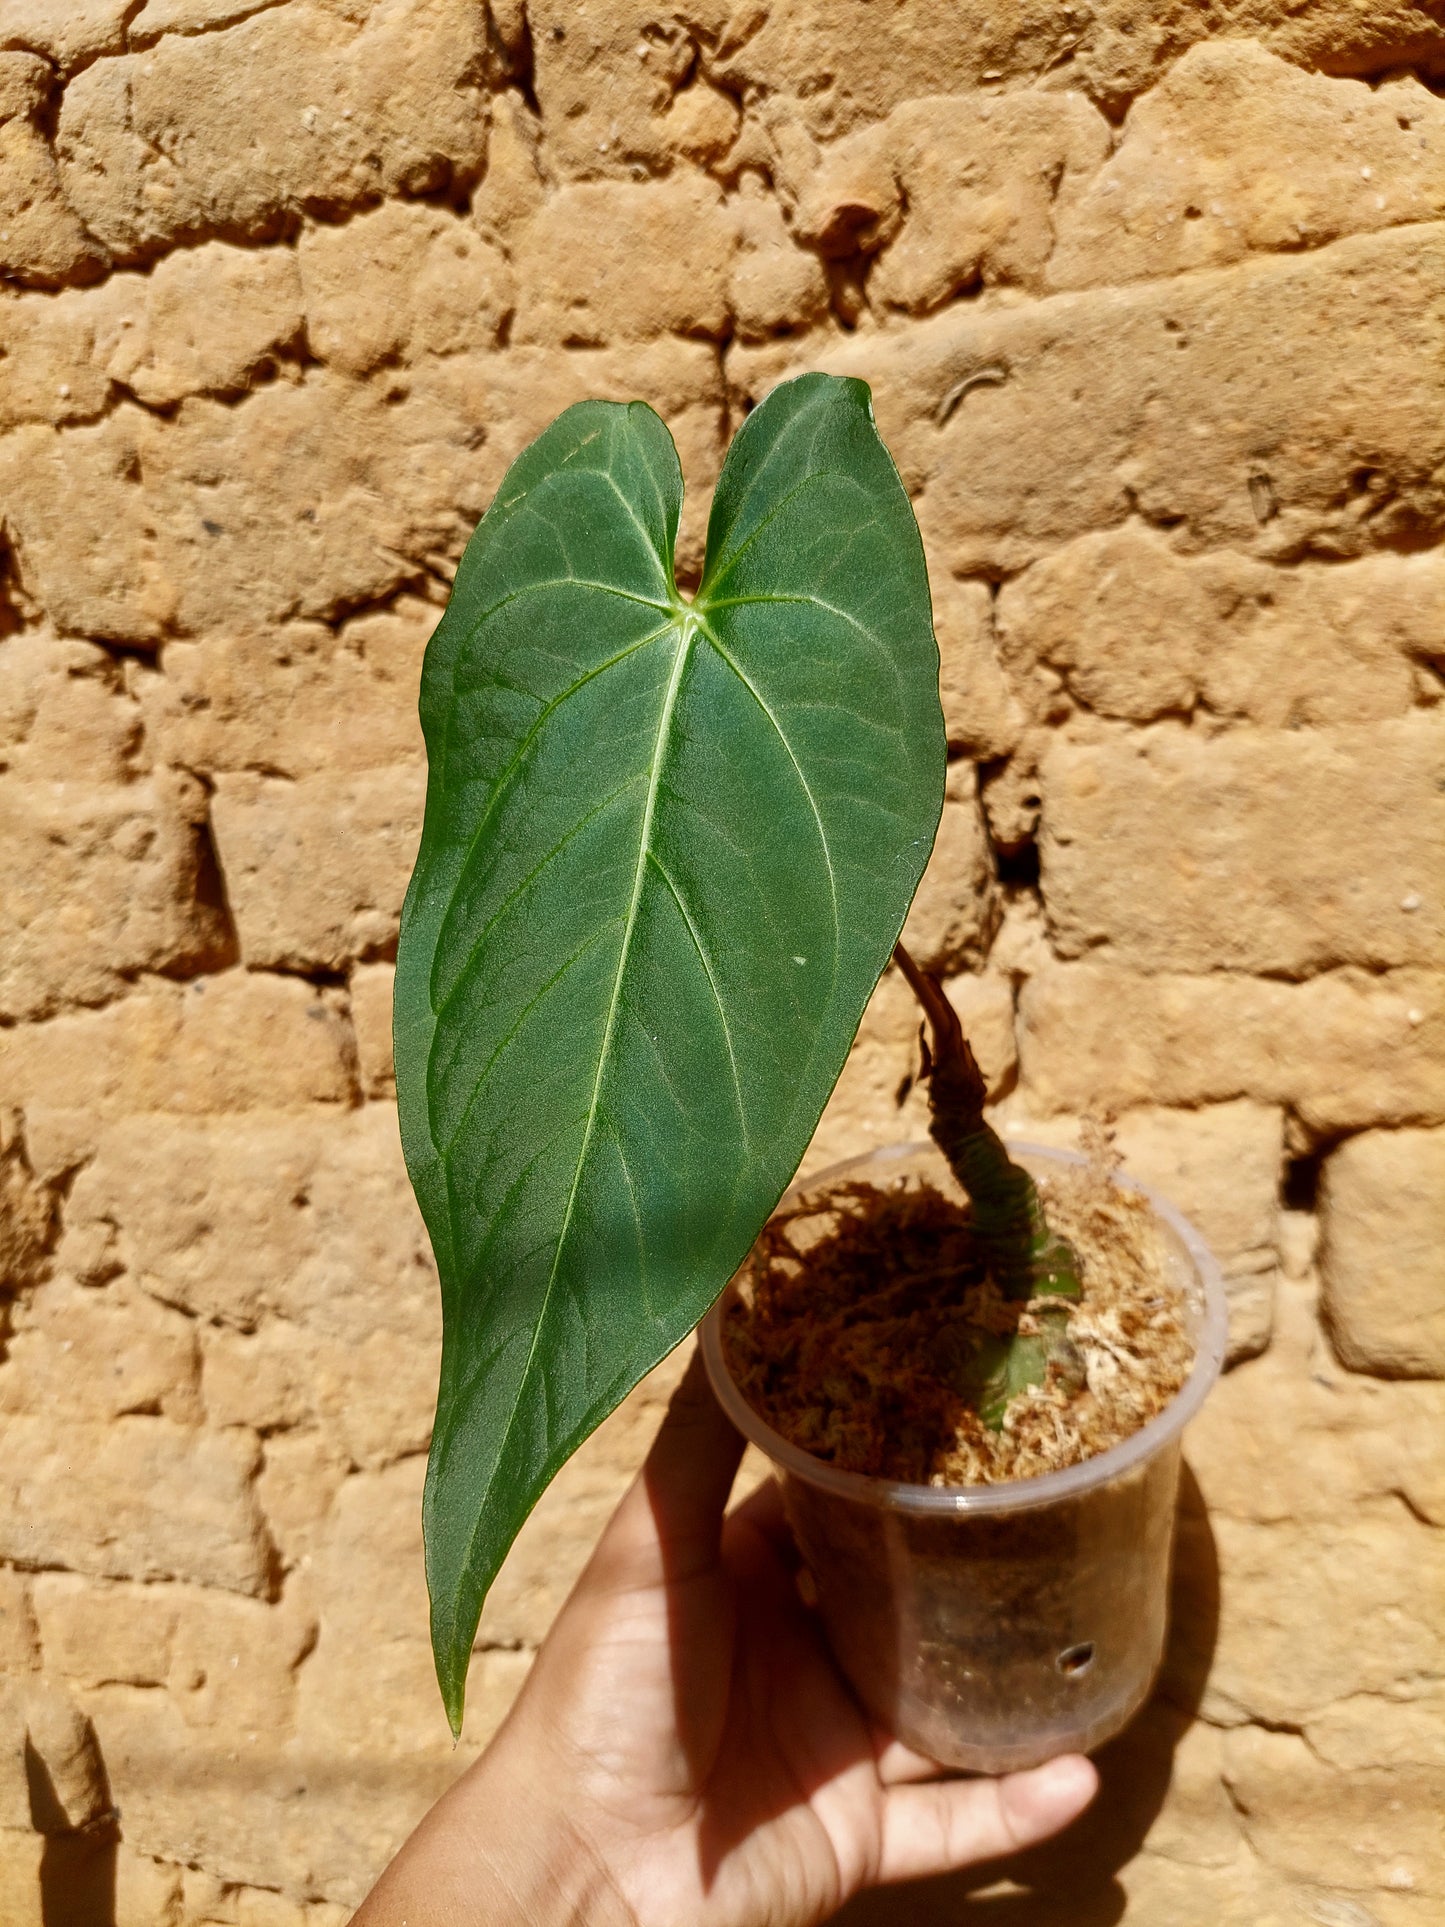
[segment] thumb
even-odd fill
[[[1072,1822],[1089,1804],[1098,1788],[1098,1772],[1083,1755],[1063,1756],[1041,1767],[995,1779],[955,1780],[893,1787],[885,1795],[878,1881],[886,1883],[953,1871],[1007,1855],[1046,1840]]]

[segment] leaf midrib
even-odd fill
[[[667,623],[628,644],[606,660],[589,668],[585,673],[543,705],[492,784],[485,808],[469,838],[457,869],[458,879],[463,875],[496,810],[499,800],[507,792],[528,750],[550,719],[562,706],[599,676],[657,640],[675,626],[676,616],[674,612]],[[440,1004],[434,1001],[436,961],[433,966],[433,981],[429,987],[434,1024],[444,1016],[475,959],[478,943],[473,942],[465,962],[458,967],[454,983]]]
[[[833,925],[833,984],[836,988],[841,922],[832,854],[819,806],[791,742],[770,706],[706,619],[706,585],[691,605],[680,600],[669,606],[679,634],[677,652],[660,716],[653,751],[632,890],[583,1135],[563,1217],[526,1360],[517,1381],[520,1389],[530,1376],[562,1262],[572,1219],[597,1122],[602,1086],[610,1058],[622,990],[651,850],[651,836],[662,769],[669,745],[672,718],[683,675],[697,637],[702,636],[762,712],[783,747],[814,818],[828,875]],[[560,701],[634,649],[657,641],[672,625],[666,624],[591,672],[566,692]],[[469,1540],[467,1564],[470,1569],[483,1524],[480,1515]],[[511,1415],[498,1448],[497,1463],[501,1461],[517,1420]],[[556,700],[535,720],[528,742],[556,707]],[[516,768],[515,757],[493,791],[493,799]],[[789,597],[785,599],[809,604],[819,600],[809,596]],[[719,608],[747,598],[718,598]],[[480,834],[490,815],[490,803],[476,834]],[[728,558],[729,567],[739,551]],[[761,531],[754,528],[747,540]]]
[[[653,753],[632,890],[584,1131],[549,1273],[533,1328],[532,1340],[518,1380],[519,1388],[528,1381],[541,1338],[595,1129],[603,1080],[607,1069],[625,974],[641,901],[661,773],[669,743],[672,716],[684,671],[691,654],[693,642],[702,625],[690,610],[680,607],[679,639],[675,661],[659,719]],[[513,1411],[496,1454],[499,1464],[517,1420]],[[470,1569],[482,1523],[480,1515],[469,1542],[467,1564]]]

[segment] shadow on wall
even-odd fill
[[[1005,1927],[1112,1927],[1125,1916],[1126,1893],[1114,1875],[1137,1855],[1165,1800],[1171,1780],[1174,1750],[1201,1705],[1217,1635],[1220,1591],[1217,1552],[1199,1486],[1186,1463],[1182,1473],[1173,1570],[1169,1639],[1154,1696],[1127,1730],[1094,1756],[1103,1782],[1094,1805],[1072,1828],[1052,1843],[960,1875],[878,1891],[860,1898],[836,1916],[841,1927]],[[1007,1879],[1022,1891],[997,1895],[983,1892]]]
[[[45,1837],[40,1870],[41,1921],[44,1927],[116,1927],[116,1867],[119,1830],[113,1810],[105,1811],[93,1822],[74,1828],[44,1762],[27,1739],[25,1757],[32,1826]]]

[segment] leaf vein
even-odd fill
[[[539,1346],[597,1120],[601,1093],[646,872],[653,818],[672,717],[685,666],[690,657],[695,624],[682,625],[673,671],[660,713],[633,886],[584,1132],[551,1266],[533,1328],[531,1345],[517,1382],[519,1389],[529,1378]],[[484,1522],[479,1516],[468,1543],[467,1567],[471,1566]],[[515,1409],[498,1444],[497,1463],[501,1460],[516,1422]]]
[[[638,771],[597,803],[594,808],[578,819],[492,912],[471,946],[466,959],[458,969],[456,981],[437,1011],[438,1022],[442,1019],[462,989],[466,979],[474,967],[483,945],[497,923],[511,907],[537,880],[573,839],[584,830],[615,801],[638,782],[643,772]]]
[[[849,612],[814,595],[792,594],[748,595],[731,597],[709,602],[707,606],[709,615],[722,608],[755,604],[798,604],[819,608],[842,620],[876,643],[882,641],[878,633]]]
[[[625,494],[610,471],[601,471],[629,517],[640,533],[650,556],[656,558],[661,554],[654,536],[648,531]],[[666,580],[663,587],[667,587]]]
[[[833,962],[835,983],[842,927],[836,877],[831,851],[818,802],[789,739],[776,715],[762,694],[704,620],[700,627],[716,653],[742,684],[769,722],[788,757],[814,817],[828,874],[833,922]]]
[[[469,1119],[473,1108],[492,1068],[540,1001],[581,959],[617,920],[613,919],[602,924],[564,961],[519,1014],[515,1022],[498,1044],[478,1077],[466,1107],[456,1127],[439,1151],[443,1158],[449,1157]]]
[[[732,1074],[744,1150],[750,1154],[748,1126],[740,1072],[730,1025],[711,961],[691,913],[671,875],[656,853],[649,851],[649,859],[657,870],[676,904],[690,936],[707,979],[720,1019]]]
[[[553,714],[597,677],[653,642],[676,626],[676,617],[589,670],[545,705],[523,736],[509,760],[493,781],[485,808],[467,843],[457,874],[458,884],[488,827],[499,800],[515,776],[528,749]],[[442,945],[439,936],[429,995],[434,1016],[439,1013],[436,992]],[[443,1006],[452,995],[449,990],[443,1000]]]
[[[809,473],[780,499],[768,513],[752,528],[739,545],[723,558],[716,578],[710,578],[710,582],[720,582],[730,573],[747,550],[794,500],[816,482],[831,476],[835,479],[847,479],[827,470],[817,470]],[[711,607],[710,599],[706,593],[711,583],[705,582],[697,600],[698,606]]]

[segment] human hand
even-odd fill
[[[695,1354],[640,1475],[624,1498],[540,1651],[522,1694],[486,1753],[425,1819],[357,1916],[353,1927],[464,1927],[508,1921],[627,1927],[812,1927],[865,1887],[962,1868],[1034,1844],[1066,1826],[1090,1802],[1098,1782],[1092,1765],[1077,1755],[998,1780],[940,1778],[940,1769],[881,1733],[863,1713],[831,1661],[814,1617],[800,1604],[776,1485],[767,1484],[723,1520],[743,1444],[718,1407]]]

